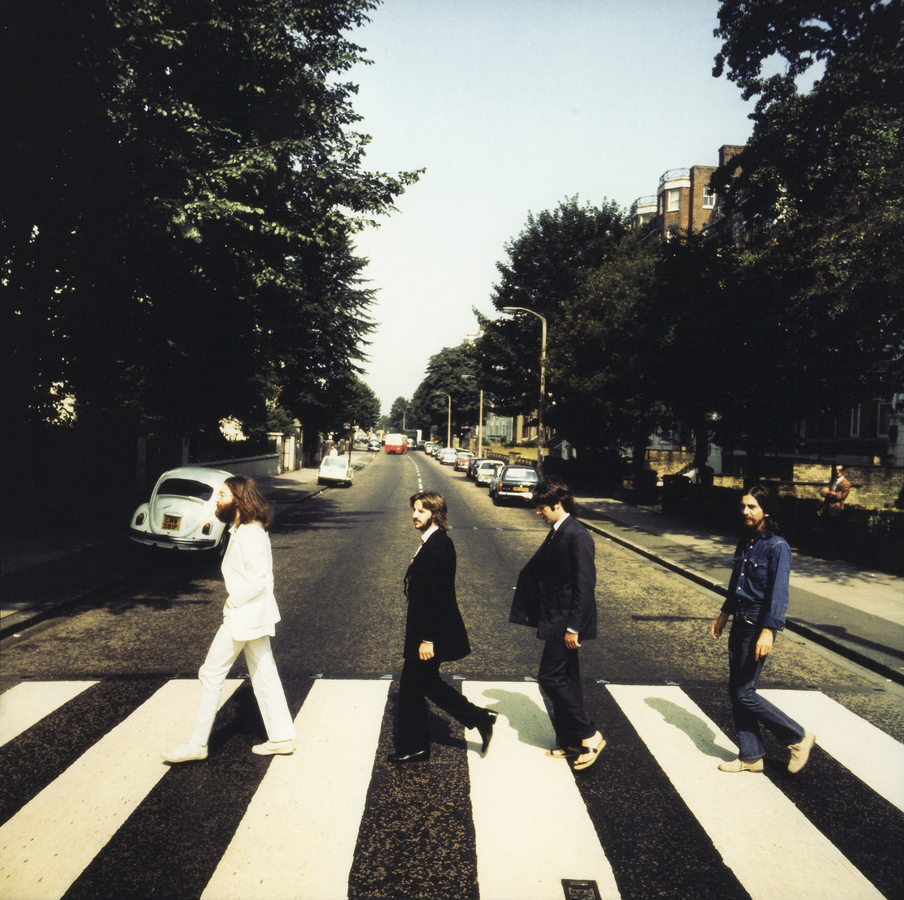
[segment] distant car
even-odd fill
[[[231,473],[222,470],[202,467],[181,467],[163,473],[158,480],[147,503],[141,504],[133,515],[129,531],[129,539],[145,545],[180,550],[213,550],[224,552],[229,539],[228,526],[216,518],[217,493]]]
[[[434,446],[435,446],[435,442],[431,441],[426,441],[424,445],[424,450],[428,455],[432,455],[432,451]]]
[[[477,468],[475,477],[475,481],[478,486],[489,486],[495,476],[505,465],[503,462],[495,460],[485,460]]]
[[[439,455],[443,448],[442,444],[436,441],[430,451],[430,455],[435,459],[439,459]]]
[[[407,445],[409,450],[411,449],[415,449],[416,447],[416,443],[414,439],[409,437],[408,439],[407,437]]]
[[[467,471],[469,462],[473,457],[475,455],[468,451],[462,451],[458,450],[456,454],[454,462],[454,469],[457,471]]]
[[[519,465],[509,465],[502,468],[490,484],[490,495],[498,506],[504,499],[516,499],[526,503],[530,503],[531,493],[539,480],[536,470],[527,466]]]
[[[417,446],[416,444],[418,450],[425,450],[426,446],[426,441],[422,440],[418,441],[417,442]]]
[[[334,482],[351,486],[354,474],[354,469],[350,464],[348,456],[342,455],[333,457],[327,456],[322,461],[318,473],[318,484]]]
[[[367,449],[372,452],[379,452],[381,448],[381,442],[377,439],[373,438],[368,441]]]
[[[454,448],[443,448],[440,452],[437,458],[442,465],[454,465],[456,457],[458,451]]]
[[[472,478],[476,478],[476,471],[479,464],[485,461],[485,458],[474,456],[469,461],[466,472],[467,477]]]

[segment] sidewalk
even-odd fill
[[[825,646],[897,682],[904,684],[904,578],[862,570],[848,563],[815,558],[794,552],[787,628]],[[723,596],[729,583],[733,554],[739,536],[712,532],[645,507],[636,507],[614,500],[578,496],[581,518],[596,532]]]

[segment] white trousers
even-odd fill
[[[195,745],[206,746],[212,729],[226,677],[232,665],[243,650],[254,691],[270,742],[295,739],[295,730],[273,656],[269,635],[243,642],[233,640],[229,626],[224,621],[215,636],[204,663],[199,671],[202,693],[197,722],[190,740]]]

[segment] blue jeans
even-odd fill
[[[765,657],[755,660],[755,646],[763,627],[748,623],[742,616],[735,613],[729,637],[729,691],[737,734],[740,760],[748,762],[762,758],[765,752],[760,736],[759,723],[763,723],[784,746],[800,742],[805,734],[804,729],[795,721],[757,694],[757,688]]]

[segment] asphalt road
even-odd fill
[[[508,609],[517,574],[547,530],[529,508],[493,506],[484,489],[424,455],[360,455],[354,486],[330,488],[312,499],[283,509],[272,534],[277,595],[283,616],[273,646],[291,709],[302,717],[322,708],[293,758],[251,758],[260,727],[251,692],[242,684],[221,711],[207,763],[160,769],[158,783],[64,885],[65,897],[182,897],[219,896],[218,863],[228,855],[270,774],[285,766],[326,767],[311,795],[312,835],[291,845],[300,856],[320,832],[315,815],[336,805],[358,763],[341,762],[347,752],[364,754],[363,810],[354,822],[351,855],[333,860],[344,897],[568,897],[569,885],[516,886],[534,858],[517,856],[518,819],[540,814],[550,830],[569,836],[570,821],[556,825],[557,800],[542,801],[544,780],[564,777],[576,797],[611,868],[611,883],[595,878],[602,897],[899,896],[904,888],[900,849],[904,840],[904,811],[861,771],[898,765],[897,747],[904,742],[904,691],[796,637],[781,636],[760,686],[823,703],[831,732],[873,735],[891,745],[891,761],[877,762],[864,737],[849,751],[816,747],[810,766],[795,780],[782,771],[787,752],[767,736],[767,775],[719,776],[714,767],[731,752],[714,747],[734,734],[726,694],[726,639],[714,643],[707,631],[720,599],[597,536],[599,640],[584,643],[581,662],[587,702],[609,742],[597,766],[572,776],[566,764],[544,760],[540,736],[531,744],[526,723],[511,744],[501,732],[487,756],[498,792],[528,752],[526,765],[507,801],[496,798],[484,809],[472,737],[440,713],[431,718],[435,752],[429,764],[397,771],[383,761],[389,751],[405,614],[401,580],[419,538],[411,523],[408,497],[420,488],[440,490],[448,499],[450,531],[458,552],[457,593],[474,652],[443,669],[467,690],[484,689],[482,706],[495,702],[514,727],[519,714],[529,719],[532,685],[542,646],[530,630],[508,624]],[[99,680],[0,748],[3,829],[13,830],[25,810],[159,691],[193,678],[220,619],[225,594],[217,568],[199,560],[162,554],[152,568],[2,644],[2,686]],[[718,816],[702,808],[709,781],[730,792],[752,782],[776,791],[761,801],[770,816],[784,804],[816,834],[801,844],[826,872],[834,852],[863,880],[862,891],[836,881],[807,895],[760,887],[721,839],[778,863],[781,834],[761,834],[760,813],[743,813],[744,796],[713,798]],[[694,738],[684,761],[659,746],[655,728],[664,723]],[[167,708],[169,719],[194,720],[191,695]],[[283,892],[268,886],[258,896],[334,896],[296,886]],[[512,844],[500,851],[482,842],[488,830],[505,835],[511,829]],[[683,781],[701,754],[706,761],[702,788]],[[21,852],[0,832],[4,869]],[[511,803],[523,796],[537,800],[516,817]],[[374,706],[370,737],[361,723]],[[128,751],[102,750],[100,762]],[[498,851],[504,860],[493,873],[490,862]],[[331,840],[320,855],[339,853]],[[151,758],[162,748],[139,746]],[[232,675],[244,675],[241,658]]]

